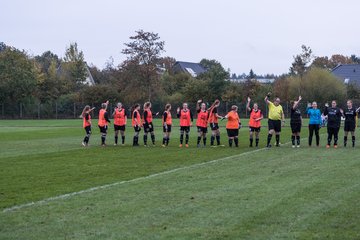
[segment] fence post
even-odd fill
[[[56,100],[55,105],[55,119],[58,119],[58,105]]]
[[[20,115],[19,113],[20,116],[20,120],[21,119],[23,118],[22,107],[22,103],[19,104],[20,109],[19,107],[20,111]]]
[[[41,103],[39,103],[38,106],[38,119],[40,119]]]
[[[76,117],[76,103],[74,103],[74,120]]]

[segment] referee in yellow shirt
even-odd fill
[[[265,98],[265,101],[268,106],[269,111],[268,116],[268,125],[269,131],[267,141],[267,147],[270,148],[271,146],[270,142],[271,142],[272,137],[275,133],[276,139],[276,146],[279,147],[280,145],[280,137],[281,127],[284,126],[285,122],[285,118],[282,106],[280,104],[280,98],[275,98],[274,102],[269,101],[270,95],[269,93]]]

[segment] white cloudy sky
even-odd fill
[[[0,41],[27,51],[35,55],[50,50],[63,57],[66,46],[75,41],[84,52],[86,60],[102,68],[111,55],[117,64],[125,58],[120,52],[135,30],[142,29],[159,33],[160,37],[166,42],[166,55],[174,57],[178,60],[199,62],[202,58],[217,59],[227,68],[236,73],[249,72],[251,67],[258,74],[272,73],[279,74],[288,71],[293,55],[299,53],[301,44],[310,45],[316,55],[329,55],[338,53],[347,55],[354,54],[360,55],[360,40],[359,18],[360,0],[303,0],[299,1],[283,0],[253,0],[249,1],[233,0],[184,0],[180,1],[162,0],[63,0],[59,1],[43,0],[0,0]]]

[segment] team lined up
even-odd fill
[[[211,146],[221,146],[219,125],[219,120],[227,120],[226,127],[229,146],[239,147],[238,135],[241,123],[238,113],[238,108],[235,104],[231,107],[231,111],[224,116],[220,116],[217,111],[220,104],[220,100],[216,100],[208,109],[202,100],[198,100],[196,107],[197,118],[196,123],[198,136],[197,137],[197,147],[205,147],[207,144],[207,139],[208,125],[211,129]],[[323,117],[327,118],[328,141],[327,148],[329,148],[333,137],[334,139],[334,147],[337,148],[338,138],[338,134],[341,122],[341,116],[345,117],[345,127],[344,146],[346,146],[348,133],[351,132],[353,145],[355,147],[355,134],[356,116],[360,109],[353,109],[351,99],[347,103],[348,107],[346,111],[336,107],[336,101],[332,101],[331,108],[327,104],[323,115],[317,107],[316,101],[309,105],[306,112],[310,118],[309,127],[309,138],[308,143],[311,147],[314,132],[316,137],[316,145],[319,146],[320,140],[319,130],[323,121]],[[143,140],[144,146],[148,146],[148,134],[151,138],[152,145],[155,146],[155,138],[153,120],[153,116],[160,114],[151,112],[151,102],[146,102],[143,107],[143,114],[140,114],[140,104],[134,105],[131,114],[131,123],[134,130],[133,142],[133,146],[139,146],[139,138],[141,130],[144,129]],[[284,113],[279,98],[275,98],[274,102],[269,101],[271,95],[266,95],[265,100],[269,110],[268,121],[269,130],[267,140],[267,147],[270,148],[273,135],[275,134],[276,146],[280,146],[280,138],[281,128],[285,123]],[[251,100],[249,97],[246,106],[250,113],[249,128],[249,146],[253,147],[255,137],[255,146],[258,147],[259,143],[259,135],[261,127],[261,121],[264,117],[262,112],[259,108],[257,102],[250,107]],[[187,103],[183,103],[182,108],[177,108],[176,112],[180,122],[180,147],[184,147],[184,136],[185,138],[185,147],[189,147],[189,134],[194,120],[193,115],[189,108]],[[118,103],[112,114],[114,119],[115,145],[118,145],[119,132],[121,136],[121,144],[125,145],[125,133],[127,121],[127,114],[121,103]],[[298,107],[301,100],[301,97],[294,103],[291,109],[291,117],[290,124],[292,132],[292,147],[300,147],[300,134],[302,126],[302,120],[301,113]],[[101,135],[101,145],[105,147],[108,127],[110,123],[109,114],[107,111],[109,100],[100,106],[98,125]],[[162,146],[165,147],[169,145],[172,128],[171,104],[166,104],[162,117],[163,137]],[[86,134],[82,143],[84,146],[88,146],[91,133],[91,112],[96,108],[91,108],[87,105],[82,111],[83,124]]]

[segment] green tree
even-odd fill
[[[23,101],[27,98],[31,97],[35,89],[37,82],[40,78],[39,73],[39,69],[36,68],[36,64],[34,64],[34,61],[29,58],[25,52],[16,49],[11,47],[7,47],[2,51],[0,53],[0,101],[6,103],[14,103]]]
[[[290,74],[295,75],[300,75],[300,77],[302,77],[306,71],[313,58],[312,51],[310,47],[303,45],[301,47],[303,52],[293,57],[294,58],[294,62],[293,62],[291,67],[290,68]]]
[[[137,30],[135,36],[131,36],[130,38],[132,41],[128,43],[125,43],[126,48],[122,50],[123,54],[127,55],[127,59],[122,65],[123,71],[134,70],[132,73],[137,75],[133,80],[137,80],[137,86],[141,86],[146,88],[147,92],[147,100],[151,100],[159,87],[160,77],[158,73],[158,65],[160,61],[161,53],[165,51],[164,48],[165,42],[160,40],[160,36],[156,33],[150,32],[146,32],[142,30]]]

